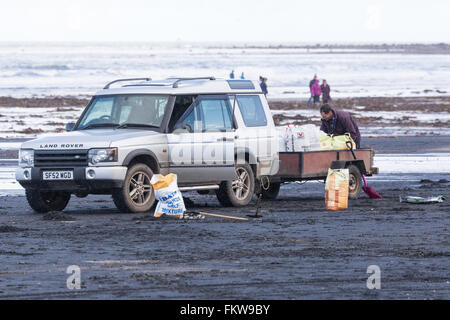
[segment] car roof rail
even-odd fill
[[[196,80],[216,80],[216,78],[211,76],[209,77],[201,77],[183,78],[169,78],[172,79],[176,79],[176,80],[172,85],[173,88],[178,88],[178,83],[183,81]]]
[[[118,82],[129,81],[136,81],[140,80],[149,81],[153,80],[149,77],[145,78],[134,78],[118,79],[110,82],[103,88],[105,89],[109,89],[111,85]]]
[[[131,84],[123,85],[123,87],[137,87],[154,86],[167,86],[167,84],[157,83],[137,83],[135,84]]]

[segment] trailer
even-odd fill
[[[315,151],[293,152],[279,152],[280,167],[277,174],[262,180],[262,185],[266,184],[267,191],[262,188],[261,192],[264,199],[275,199],[278,195],[281,184],[293,182],[302,182],[312,180],[325,180],[327,176],[329,168],[334,169],[346,168],[349,169],[349,198],[353,199],[357,199],[361,193],[363,185],[362,175],[371,176],[379,172],[378,168],[373,166],[374,150],[370,148],[355,149],[354,152],[357,159],[356,161],[350,150],[327,150]]]

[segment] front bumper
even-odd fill
[[[24,188],[37,189],[44,191],[53,190],[75,192],[104,193],[110,193],[114,189],[122,187],[126,175],[127,167],[115,166],[116,167],[85,167],[63,168],[48,168],[44,167],[22,168],[16,168],[16,179]],[[43,180],[43,171],[50,171],[62,170],[73,170],[73,180]],[[94,175],[88,174],[88,171],[93,171]]]

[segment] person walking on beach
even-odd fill
[[[321,119],[322,123],[320,129],[322,131],[330,135],[342,135],[349,132],[351,136],[355,143],[357,148],[360,148],[361,135],[358,127],[356,123],[349,113],[345,111],[341,110],[335,110],[331,108],[328,104],[323,104],[320,109]]]
[[[324,78],[321,87],[322,97],[322,101],[325,105],[326,104],[331,100],[330,93],[330,87],[325,79]]]
[[[261,89],[265,96],[267,96],[268,92],[267,87],[267,78],[265,78],[261,76],[259,77],[260,81],[260,85]]]
[[[317,79],[317,74],[314,74],[314,78],[309,82],[309,86],[310,92],[311,93],[310,97],[307,102],[307,107],[309,107],[312,99],[313,99],[312,89],[312,85],[314,84]]]
[[[317,106],[320,102],[320,96],[322,92],[321,89],[319,82],[320,81],[316,79],[314,83],[312,84],[311,89],[311,96],[313,97],[314,105]]]
[[[229,76],[231,78],[229,79],[234,79],[235,78],[234,71],[235,70],[232,70]]]

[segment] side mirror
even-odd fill
[[[73,127],[74,129],[75,124],[74,122],[70,122],[66,124],[66,131],[72,131]]]

